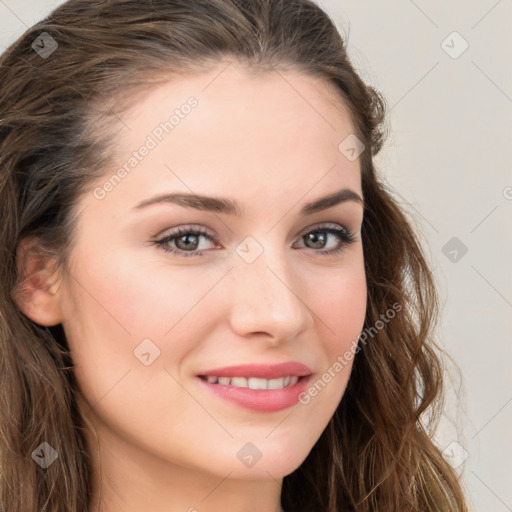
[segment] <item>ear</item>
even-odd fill
[[[36,323],[45,326],[53,326],[62,322],[62,314],[59,301],[59,290],[61,282],[60,272],[55,270],[56,256],[50,256],[37,249],[37,242],[32,238],[26,238],[19,243],[16,257],[20,283],[15,293],[15,300],[23,313]]]

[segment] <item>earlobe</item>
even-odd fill
[[[14,295],[16,302],[23,313],[37,324],[45,326],[53,326],[62,322],[62,314],[59,301],[59,291],[61,280],[59,271],[55,270],[56,256],[45,255],[38,251],[34,239],[25,239],[18,245],[17,258],[17,264],[19,279],[19,284]]]

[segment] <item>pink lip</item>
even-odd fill
[[[300,377],[309,375],[313,372],[309,367],[301,363],[295,362],[288,362],[273,365],[267,364],[257,364],[239,365],[214,369],[203,372],[197,375],[206,376],[229,377],[256,377],[268,379],[273,379],[288,376],[296,376]]]
[[[243,408],[261,412],[273,412],[282,410],[295,405],[298,401],[299,395],[305,391],[312,375],[300,377],[295,385],[279,389],[255,390],[248,388],[242,388],[229,385],[213,384],[196,376],[197,380],[218,396],[225,400],[230,401]]]

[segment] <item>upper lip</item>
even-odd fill
[[[272,379],[290,376],[304,376],[309,375],[313,372],[307,365],[297,362],[285,362],[277,364],[249,364],[232,366],[213,369],[203,372],[197,375],[204,376],[231,377],[256,377],[268,379]]]

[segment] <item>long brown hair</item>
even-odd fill
[[[326,12],[309,0],[70,0],[29,30],[5,51],[0,60],[0,283],[0,497],[3,512],[86,512],[90,504],[91,461],[84,437],[85,422],[76,405],[77,384],[73,377],[73,364],[61,326],[43,327],[22,314],[15,298],[23,282],[15,260],[21,240],[34,239],[33,250],[56,258],[56,264],[65,268],[72,245],[77,201],[111,164],[115,133],[108,129],[117,116],[159,77],[202,71],[226,57],[263,70],[294,68],[323,79],[333,86],[343,104],[348,107],[355,133],[366,146],[360,157],[365,210],[362,231],[368,295],[365,329],[374,329],[371,338],[360,344],[346,391],[332,419],[301,466],[283,479],[282,506],[290,512],[380,511],[467,511],[458,476],[431,439],[442,406],[443,368],[432,333],[438,313],[438,300],[433,279],[417,237],[400,205],[376,173],[373,158],[383,146],[386,103],[380,94],[362,81],[347,58],[345,42]],[[58,461],[43,470],[30,455],[44,441],[58,451]],[[384,313],[396,304],[400,312],[382,328],[375,329]],[[429,417],[430,429],[425,428],[425,415]]]

